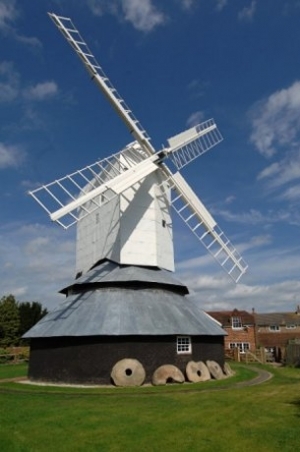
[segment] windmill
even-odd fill
[[[114,281],[114,287],[131,286],[163,290],[159,298],[168,297],[172,291],[173,302],[178,295],[182,298],[189,290],[167,274],[174,269],[173,239],[170,206],[176,211],[191,231],[235,282],[237,283],[248,267],[238,252],[218,226],[210,213],[179,172],[185,166],[221,142],[222,138],[213,118],[168,139],[168,145],[156,152],[147,133],[105,74],[71,19],[49,13],[50,18],[77,54],[93,81],[102,92],[128,128],[134,140],[119,152],[30,192],[31,196],[46,210],[52,220],[65,229],[77,224],[76,261],[76,281],[61,291],[69,298],[68,308],[86,296],[86,288],[108,287]],[[54,333],[45,332],[45,321],[30,331],[24,337],[58,337],[66,324]],[[136,335],[158,335],[170,328],[162,323],[159,329],[155,326],[155,332],[148,326],[136,328]],[[189,327],[177,324],[178,331],[171,329],[169,334],[200,334],[192,319]],[[222,330],[205,317],[205,335],[223,336]],[[134,331],[128,323],[121,332],[112,334],[127,336]],[[193,310],[192,317],[204,315],[189,306]],[[161,312],[161,318],[170,316],[174,313]],[[158,313],[163,303],[158,308],[157,301],[152,300]],[[99,330],[94,334],[91,326],[88,335],[99,335]],[[71,336],[75,332],[69,324],[72,333],[62,333]],[[175,309],[182,310],[179,300]],[[104,327],[100,334],[109,334]],[[168,300],[168,311],[172,304]],[[158,269],[163,276],[158,277]],[[58,323],[55,313],[56,329]],[[123,277],[119,275],[123,268]],[[78,324],[83,322],[77,318]]]

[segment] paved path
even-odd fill
[[[159,394],[155,391],[148,392],[144,392],[142,388],[139,392],[130,393],[122,394],[117,391],[115,393],[109,392],[98,393],[80,392],[73,392],[54,391],[48,392],[43,391],[41,386],[41,391],[36,390],[33,392],[19,390],[15,391],[14,389],[10,388],[1,388],[1,383],[10,382],[21,382],[22,380],[26,380],[26,377],[17,377],[13,378],[5,379],[0,380],[0,393],[30,394],[39,395],[44,394],[51,395],[51,394],[55,395],[82,396],[96,396],[103,395],[112,396],[117,395],[126,396],[135,395],[133,396],[142,395],[146,395]],[[252,370],[258,374],[253,379],[231,384],[226,384],[226,386],[222,386],[213,388],[207,388],[201,387],[201,392],[212,392],[224,390],[230,390],[230,389],[247,387],[261,384],[269,380],[273,377],[272,373],[263,369],[261,369],[255,366],[250,366],[248,365],[244,367]],[[200,392],[196,390],[198,389],[185,387],[182,393],[189,392]],[[224,382],[229,382],[229,380],[224,380]],[[102,387],[98,385],[99,389]],[[158,392],[161,394],[161,391]]]
[[[238,387],[243,387],[257,385],[265,382],[269,380],[273,377],[272,373],[254,366],[243,366],[249,368],[254,371],[257,372],[257,376],[253,379],[237,383],[233,386]]]

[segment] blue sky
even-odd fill
[[[43,210],[27,195],[27,191],[83,167],[122,149],[132,139],[126,128],[89,79],[83,67],[47,15],[48,11],[71,18],[91,48],[104,70],[152,138],[153,145],[159,149],[166,139],[205,119],[214,118],[224,138],[222,143],[183,169],[183,174],[248,263],[250,269],[237,286],[218,267],[181,221],[174,216],[174,235],[177,277],[184,281],[204,309],[255,308],[259,312],[293,310],[300,301],[300,52],[300,2],[296,0],[65,0],[0,0],[0,175],[1,179],[0,260],[0,296],[12,293],[20,300],[39,301],[51,309],[63,297],[56,292],[74,278],[75,254],[75,230],[65,231],[49,221]]]

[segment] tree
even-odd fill
[[[19,334],[20,338],[42,318],[48,313],[47,309],[42,307],[41,303],[37,302],[20,302],[18,305],[20,320]]]
[[[21,339],[23,335],[43,317],[47,314],[47,309],[43,308],[41,304],[37,302],[24,302],[18,303],[13,295],[9,295],[1,298],[0,301],[0,347],[8,347],[27,344],[27,341]]]
[[[0,303],[0,346],[7,347],[17,345],[19,339],[20,317],[19,308],[17,303],[13,295],[9,295],[1,298]]]

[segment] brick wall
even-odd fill
[[[231,327],[226,327],[224,328],[227,334],[227,336],[225,336],[225,349],[229,349],[230,347],[230,343],[249,343],[250,345],[250,351],[256,349],[255,327],[253,326],[247,326],[240,329],[234,329]]]
[[[230,343],[245,343],[249,344],[249,350],[256,350],[256,336],[255,323],[254,316],[248,312],[243,310],[235,309],[231,311],[211,311],[207,313],[214,318],[220,323],[227,334],[225,337],[225,350],[230,349]],[[237,326],[234,329],[233,326]],[[241,328],[237,328],[239,326]]]
[[[300,332],[295,330],[287,330],[283,328],[279,331],[270,331],[268,327],[264,328],[259,327],[257,334],[257,340],[258,346],[271,347],[285,347],[288,343],[289,340],[296,339],[300,339]]]

